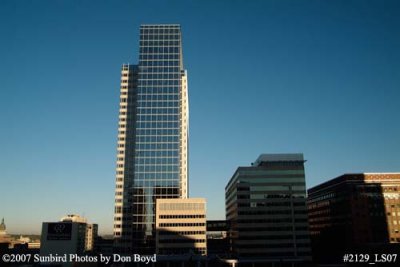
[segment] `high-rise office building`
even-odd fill
[[[141,25],[140,30],[139,65],[123,65],[121,81],[116,177],[114,227],[115,248],[117,252],[124,253],[140,252],[153,254],[155,250],[155,204],[157,198],[186,198],[188,194],[187,162],[188,152],[188,109],[187,76],[183,66],[181,31],[180,26],[175,24],[165,24],[161,25]]]
[[[389,252],[390,247],[397,247],[397,252],[400,245],[400,173],[355,173],[353,174],[345,174],[316,186],[308,190],[308,207],[310,231],[315,259],[319,261],[331,261],[342,262],[343,252],[352,251],[356,249],[366,254],[367,248],[378,254],[377,246],[386,250],[385,254]],[[329,250],[324,249],[329,246]]]
[[[290,262],[290,264],[311,260],[311,249],[306,204],[304,161],[302,154],[263,154],[250,167],[239,167],[225,187],[226,219],[230,222],[233,253],[240,258],[239,263],[252,262],[255,258],[264,266],[269,266],[277,262]]]

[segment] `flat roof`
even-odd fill
[[[285,154],[262,154],[258,157],[254,163],[255,166],[257,166],[262,162],[271,162],[290,161],[304,161],[304,157],[302,153],[289,153]]]

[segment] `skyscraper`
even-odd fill
[[[181,33],[180,26],[175,24],[165,24],[161,25],[141,25],[140,30],[139,65],[123,65],[121,76],[120,104],[117,157],[115,201],[114,234],[116,251],[122,253],[140,252],[145,253],[155,253],[155,204],[157,198],[187,198],[188,192],[187,164],[188,148],[188,109],[187,74],[183,67]]]

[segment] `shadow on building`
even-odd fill
[[[223,220],[207,220],[207,247],[208,255],[217,257],[227,258],[231,257],[231,246],[230,229],[230,225],[229,221]]]
[[[370,254],[368,255],[396,252],[400,251],[399,240],[396,236],[396,229],[392,229],[397,223],[393,224],[389,221],[393,216],[391,209],[397,209],[400,205],[398,197],[392,199],[390,194],[386,194],[389,187],[396,193],[395,186],[386,184],[385,179],[381,179],[381,183],[376,181],[382,177],[375,178],[362,174],[353,174],[351,175],[344,175],[313,188],[309,190],[308,205],[313,256],[314,262],[337,264],[343,263],[343,258],[346,253]],[[393,215],[397,215],[397,210]]]
[[[237,261],[236,266],[312,266],[311,248],[309,232],[306,199],[305,173],[304,166],[305,161],[302,154],[263,154],[250,166],[238,167],[225,188],[226,217],[230,224],[231,250]]]
[[[220,267],[231,266],[215,255],[213,256],[202,255],[203,251],[197,247],[200,242],[206,242],[206,240],[197,240],[186,235],[182,235],[175,232],[162,229],[164,230],[157,230],[157,233],[160,237],[159,242],[162,247],[158,249],[157,262],[154,266],[167,267],[206,267],[210,266]],[[142,264],[137,266],[146,266]]]

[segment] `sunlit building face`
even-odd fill
[[[169,25],[141,25],[140,31],[139,65],[123,65],[122,69],[118,143],[114,227],[115,247],[120,253],[143,252],[154,253],[155,221],[155,203],[157,198],[186,198],[188,185],[187,174],[188,112],[187,75],[183,67],[181,32],[179,24]]]

